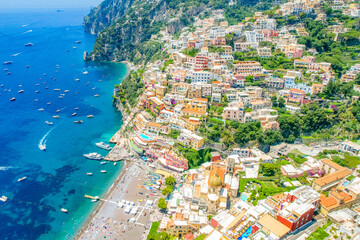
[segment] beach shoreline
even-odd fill
[[[73,239],[76,240],[80,239],[96,215],[101,209],[103,206],[105,202],[103,201],[101,201],[101,202],[95,209],[87,218],[80,228],[76,234]],[[114,192],[114,191],[117,185],[118,184],[119,184],[121,180],[126,173],[125,169],[131,166],[133,164],[130,162],[124,161],[124,163],[122,167],[121,172],[114,182],[111,186],[107,191],[105,195],[101,198],[106,199]]]

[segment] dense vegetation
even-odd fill
[[[120,85],[116,85],[115,88],[116,94],[115,98],[119,100],[123,104],[129,103],[132,107],[136,105],[138,96],[142,93],[144,88],[144,84],[142,80],[142,76],[143,70],[139,70],[135,72],[134,71],[129,74],[127,78],[124,79]]]

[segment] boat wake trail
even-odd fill
[[[5,171],[13,167],[9,166],[0,166],[0,171]]]
[[[15,57],[21,54],[22,52],[14,54],[11,56]]]
[[[48,135],[49,135],[54,128],[51,128],[41,139],[39,142],[38,146],[40,150],[45,151],[46,149],[46,144]]]

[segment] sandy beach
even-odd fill
[[[145,239],[152,221],[157,221],[161,219],[161,214],[157,208],[157,202],[161,194],[153,189],[149,189],[143,186],[148,185],[153,178],[146,166],[141,162],[126,162],[121,173],[106,195],[98,202],[94,203],[99,205],[96,209],[84,224],[80,231],[74,239]],[[124,212],[127,205],[137,209],[136,215]],[[151,200],[154,204],[150,205],[146,204],[147,200]],[[121,201],[126,202],[125,206],[121,207]],[[90,202],[90,199],[85,200]]]

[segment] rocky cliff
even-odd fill
[[[225,10],[225,16],[235,18],[235,22],[240,21],[252,10],[241,7],[240,11],[238,6],[229,6],[229,0],[105,0],[101,5],[93,9],[89,15],[85,17],[84,22],[85,30],[98,35],[97,39],[92,52],[84,54],[84,60],[107,61],[130,61],[136,63],[143,63],[161,58],[166,54],[161,51],[163,45],[158,41],[154,40],[161,29],[171,34],[176,33],[186,26],[190,25],[194,21],[194,17],[206,9],[220,9]],[[265,0],[262,2],[268,2],[272,0]]]
[[[90,13],[84,18],[84,27],[85,31],[90,32],[93,34],[98,34],[104,29],[108,27],[119,19],[129,8],[133,4],[135,0],[105,0],[97,7],[92,9]]]

